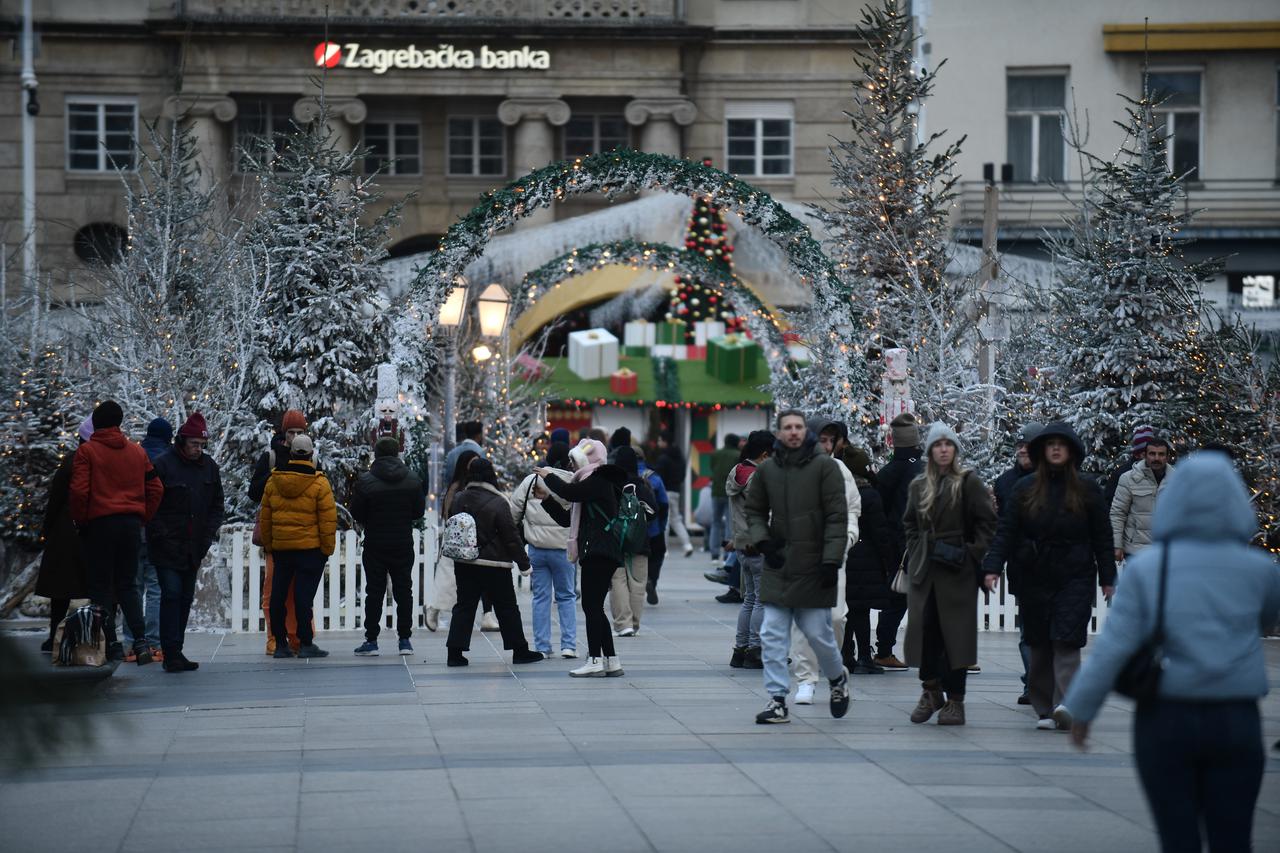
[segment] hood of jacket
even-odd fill
[[[1040,461],[1043,457],[1043,447],[1049,438],[1057,437],[1065,440],[1073,447],[1072,464],[1079,470],[1086,455],[1084,444],[1075,431],[1070,425],[1062,421],[1056,421],[1047,425],[1028,445],[1028,453],[1033,463],[1033,468],[1038,466]]]
[[[293,499],[302,495],[314,480],[317,475],[314,465],[310,461],[300,460],[293,460],[283,467],[276,470],[271,476],[276,482],[276,486],[280,493],[288,498]]]
[[[100,429],[96,429],[90,438],[90,442],[107,446],[114,449],[118,449],[126,446],[128,440],[119,427],[108,427]]]
[[[751,476],[755,473],[757,466],[752,461],[744,461],[735,465],[726,484],[726,494],[731,497],[742,494],[748,486]]]
[[[1218,452],[1207,451],[1193,454],[1169,472],[1155,508],[1152,529],[1153,539],[1159,541],[1176,539],[1227,540],[1247,543],[1257,531],[1257,517],[1243,481],[1233,468],[1226,455]]]
[[[781,468],[802,466],[808,462],[816,455],[818,436],[813,430],[809,429],[802,444],[796,448],[787,448],[780,439],[775,441],[772,456],[775,460],[777,465]]]
[[[160,437],[148,435],[141,440],[140,444],[147,453],[149,458],[154,462],[159,456],[169,452],[173,446],[171,442]]]
[[[375,460],[370,467],[370,473],[383,482],[395,484],[403,481],[410,473],[408,468],[398,456],[384,456]]]
[[[601,464],[592,471],[592,476],[601,476],[613,484],[615,488],[620,490],[630,481],[630,477],[621,467],[611,464]]]

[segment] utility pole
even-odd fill
[[[34,288],[36,280],[36,247],[35,121],[39,111],[37,92],[38,83],[35,74],[33,58],[34,49],[33,42],[32,0],[23,0],[22,65],[20,82],[23,94],[24,108],[22,120],[22,145],[23,167],[22,179],[23,211],[23,281],[25,286]]]

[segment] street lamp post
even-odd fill
[[[439,324],[445,329],[446,343],[445,349],[443,446],[446,452],[452,449],[455,443],[456,421],[455,396],[455,380],[457,365],[457,338],[464,314],[468,287],[468,281],[459,275],[454,281],[454,285],[440,311]]]

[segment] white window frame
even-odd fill
[[[498,173],[483,173],[479,171],[480,161],[479,122],[485,120],[499,121],[495,115],[454,114],[447,116],[444,125],[444,138],[445,172],[447,176],[458,178],[492,179],[506,176],[508,169],[508,135],[506,127],[500,123],[502,147],[502,167]],[[450,127],[454,120],[470,120],[472,133],[471,171],[460,173],[452,171],[452,163],[453,157],[450,145],[451,140]]]
[[[274,148],[276,108],[287,109],[287,118],[289,122],[293,122],[292,104],[286,99],[264,96],[256,98],[244,96],[235,99],[238,107],[237,116],[232,128],[231,141],[232,149],[233,171],[237,174],[244,174],[243,164],[238,154],[242,146],[240,126],[241,118],[239,108],[242,102],[246,104],[260,102],[266,107],[267,115],[266,122],[267,132]]]
[[[365,120],[361,130],[361,147],[367,147],[367,133],[369,125],[378,124],[388,126],[388,146],[387,167],[380,172],[380,176],[420,176],[423,172],[422,139],[422,124],[419,119],[411,117],[379,116]],[[413,155],[418,161],[417,171],[400,171],[398,164],[398,156],[396,152],[396,142],[397,138],[395,128],[397,124],[411,124],[415,126],[417,139],[416,149]]]
[[[1055,114],[1059,116],[1060,128],[1065,128],[1067,94],[1070,90],[1069,69],[1057,68],[1006,68],[1006,148],[1008,144],[1008,121],[1010,117],[1031,117],[1031,135],[1030,146],[1032,169],[1027,183],[1038,184],[1042,182],[1039,144],[1041,117]],[[1044,108],[1011,108],[1008,103],[1008,79],[1015,76],[1020,77],[1061,77],[1063,81],[1063,107],[1058,109]],[[1069,149],[1064,136],[1062,170],[1062,181],[1068,180],[1069,156]],[[1006,160],[1010,159],[1010,152],[1006,149]]]
[[[1196,114],[1198,118],[1198,158],[1195,173],[1189,180],[1194,184],[1204,181],[1205,163],[1205,66],[1174,65],[1149,68],[1149,74],[1170,73],[1196,73],[1200,76],[1199,103],[1194,107],[1186,106],[1162,107],[1154,109],[1154,116],[1158,121],[1160,116],[1169,115],[1173,116],[1173,125],[1165,128],[1165,133],[1168,138],[1165,148],[1166,168],[1172,173],[1174,166],[1174,134],[1178,114]]]
[[[796,128],[794,101],[726,101],[724,106],[723,141],[723,161],[727,170],[730,161],[728,124],[732,120],[751,120],[755,122],[754,134],[753,173],[740,173],[745,177],[750,177],[760,180],[783,180],[795,178]],[[789,124],[787,160],[789,169],[784,173],[765,173],[762,168],[766,158],[763,154],[763,121],[786,120]],[[733,159],[743,159],[745,155],[733,155]],[[779,159],[772,155],[766,159]]]
[[[605,118],[621,120],[626,131],[626,135],[623,141],[623,147],[631,147],[631,125],[626,122],[625,115],[620,111],[616,113],[605,112],[575,113],[570,120],[591,118],[592,125],[591,153],[604,153],[601,144],[600,119]],[[567,149],[569,141],[566,124],[561,136],[561,147],[562,157],[566,159],[581,155],[570,155]]]
[[[133,127],[131,135],[131,164],[125,171],[132,172],[137,170],[136,147],[139,129],[138,100],[136,96],[89,95],[69,95],[65,97],[64,135],[65,167],[68,172],[84,175],[111,173],[118,168],[113,162],[105,144],[105,106],[131,106],[133,110]],[[97,107],[97,141],[96,152],[98,159],[98,167],[91,169],[78,168],[71,165],[72,150],[71,143],[71,109],[73,105],[89,105]]]

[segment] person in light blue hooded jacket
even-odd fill
[[[1202,824],[1211,851],[1249,850],[1253,816],[1265,765],[1258,700],[1269,691],[1260,636],[1280,620],[1280,568],[1268,553],[1247,545],[1257,530],[1256,516],[1243,483],[1222,452],[1196,453],[1173,472],[1153,516],[1153,545],[1129,561],[1114,597],[1112,609],[1094,649],[1062,702],[1073,718],[1072,736],[1083,749],[1092,723],[1124,665],[1155,630],[1162,551],[1168,549],[1163,651],[1166,663],[1156,699],[1139,703],[1134,716],[1133,741],[1137,767],[1165,851],[1201,851]]]

